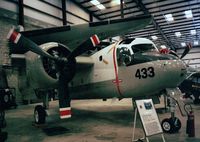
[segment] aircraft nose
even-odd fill
[[[167,81],[170,81],[167,83],[169,83],[173,86],[178,86],[186,77],[187,72],[187,68],[186,64],[181,60],[180,59],[176,60],[171,60],[169,61],[165,64],[163,65],[166,66],[166,71],[168,75]]]

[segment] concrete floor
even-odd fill
[[[131,142],[132,137],[133,123],[133,115],[132,106],[131,100],[125,99],[123,100],[114,102],[114,103],[110,100],[103,102],[102,100],[72,101],[73,110],[73,118],[66,120],[60,120],[57,112],[58,108],[58,102],[54,101],[50,102],[50,115],[47,119],[47,124],[41,128],[39,128],[32,126],[33,116],[33,110],[35,105],[20,106],[16,109],[6,111],[7,127],[3,131],[8,131],[8,138],[7,142],[67,142]],[[181,117],[179,111],[177,111],[177,116],[181,119],[182,123],[182,128],[178,133],[174,134],[164,134],[165,138],[167,142],[172,142],[176,141],[183,142],[200,142],[200,106],[194,106],[195,110],[195,116],[196,138],[188,138],[187,134],[185,133],[186,129],[186,122],[187,118]],[[55,127],[56,126],[61,126],[67,128],[67,131],[63,134],[52,136],[47,136],[43,130],[43,128]],[[137,123],[136,137],[141,137],[142,135],[141,123]],[[150,141],[158,142],[162,142],[160,135],[157,135],[149,138]],[[170,113],[159,114],[160,120],[170,116]]]

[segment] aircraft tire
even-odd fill
[[[35,107],[34,114],[34,119],[36,124],[44,124],[46,120],[46,112],[43,106],[42,105],[38,105]]]
[[[161,126],[163,130],[163,132],[168,133],[172,133],[173,128],[172,127],[172,121],[171,123],[170,119],[167,118],[165,119],[161,122]]]
[[[175,133],[179,131],[181,127],[181,121],[176,117],[168,119],[171,121],[173,130],[172,133]]]

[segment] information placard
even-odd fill
[[[143,126],[146,136],[151,136],[157,134],[163,133],[158,117],[157,113],[156,113],[154,105],[152,99],[146,99],[142,100],[136,100],[136,105],[142,122]]]

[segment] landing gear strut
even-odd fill
[[[176,117],[175,116],[175,111],[176,103],[175,99],[171,98],[173,97],[168,97],[168,100],[171,113],[171,117],[169,118],[164,119],[161,123],[161,126],[164,132],[167,133],[175,133],[179,131],[181,127],[181,121]]]
[[[35,124],[42,125],[40,124],[45,124],[46,120],[46,117],[48,113],[47,114],[47,110],[49,107],[49,102],[48,97],[49,93],[48,95],[48,90],[40,90],[40,92],[42,95],[41,97],[43,101],[43,106],[41,105],[37,105],[34,110],[34,120]]]

